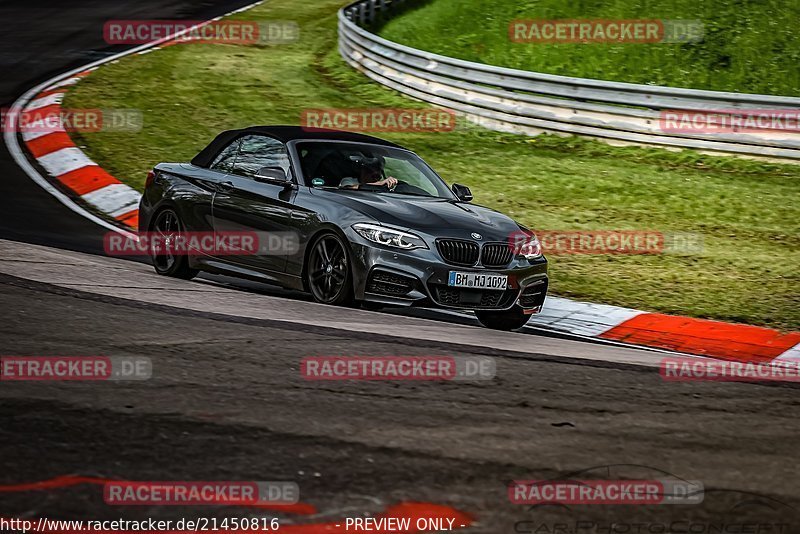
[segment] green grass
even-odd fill
[[[800,21],[800,2],[779,0],[435,0],[388,23],[381,31],[381,36],[414,47],[468,60],[546,73],[628,82],[727,91],[800,96],[800,34],[789,21]],[[703,21],[706,39],[696,44],[512,43],[508,37],[509,22],[518,19],[686,19]]]
[[[447,181],[471,185],[477,202],[502,210],[534,229],[643,229],[704,234],[705,252],[697,255],[622,256],[553,256],[551,271],[553,294],[643,309],[793,329],[799,328],[798,293],[800,254],[799,205],[800,167],[645,148],[614,148],[595,141],[549,136],[530,138],[461,126],[451,133],[392,133],[384,136],[412,148],[435,167]],[[136,55],[99,69],[68,94],[67,107],[138,108],[144,113],[145,129],[137,134],[86,133],[77,140],[94,159],[126,183],[141,189],[147,170],[160,161],[187,161],[221,130],[257,124],[298,124],[303,109],[327,107],[361,108],[422,106],[374,83],[346,65],[336,51],[336,11],[342,0],[320,0],[312,4],[286,0],[272,0],[240,16],[259,20],[296,19],[303,31],[297,44],[265,47],[196,44],[175,46],[145,55]]]

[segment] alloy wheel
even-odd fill
[[[348,298],[350,291],[349,285],[350,281],[348,259],[343,243],[337,236],[330,234],[321,237],[315,244],[310,256],[308,274],[309,287],[315,299],[319,302],[329,304],[341,304]]]

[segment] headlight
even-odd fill
[[[393,229],[374,224],[364,223],[358,223],[352,226],[356,232],[367,240],[386,246],[409,250],[420,248],[428,248],[425,242],[418,236],[414,234]]]
[[[515,250],[515,254],[519,256],[523,256],[527,259],[535,259],[542,256],[542,249],[541,244],[535,234],[529,231],[523,231],[525,232],[520,232],[514,236]]]

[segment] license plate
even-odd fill
[[[455,287],[504,290],[507,288],[508,278],[506,275],[489,274],[451,271],[449,274],[448,286]]]

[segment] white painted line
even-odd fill
[[[66,87],[77,84],[83,78],[79,77],[71,77],[49,86],[44,89],[44,91],[47,91],[63,87]],[[81,68],[70,72],[73,73],[82,72],[86,69]]]
[[[41,129],[37,128],[27,131],[20,132],[24,142],[25,141],[28,142],[45,136],[54,133],[66,133],[65,129],[61,127],[49,127],[46,129]]]
[[[121,183],[108,185],[95,191],[82,195],[83,199],[103,212],[115,217],[125,214],[137,208],[142,195],[137,191],[126,185]]]
[[[47,172],[53,176],[57,177],[72,171],[89,166],[96,166],[96,164],[91,160],[77,147],[64,148],[37,158],[37,160]]]
[[[65,94],[64,92],[59,92],[29,101],[31,102],[25,107],[24,111],[27,112],[53,105],[60,105],[63,101]]]
[[[542,312],[532,317],[528,324],[540,326],[585,336],[596,337],[622,323],[645,312],[638,310],[614,306],[575,301],[563,298],[548,296]]]
[[[643,345],[635,345],[618,341],[600,338],[588,335],[582,335],[577,332],[566,332],[563,330],[558,330],[562,332],[568,333],[575,338],[584,339],[593,343],[611,346],[626,347],[634,347],[641,350],[666,354],[678,357],[686,357],[688,353],[682,353],[660,348]],[[470,318],[477,321],[473,312],[462,310],[431,308],[426,310],[431,312],[463,318]],[[520,331],[541,336],[543,331],[556,331],[556,329],[537,324],[533,321],[529,321]],[[548,297],[548,302],[550,299],[567,300],[557,297]],[[388,314],[392,311],[384,311]]]
[[[800,361],[800,343],[799,343],[783,353],[774,360],[778,361],[785,361],[796,360]]]

